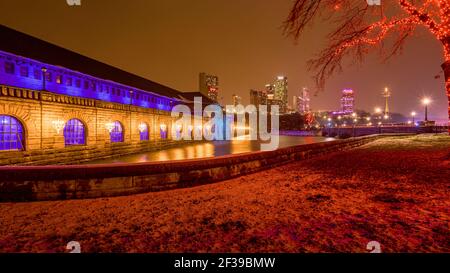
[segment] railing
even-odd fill
[[[380,126],[355,126],[341,127],[343,126],[326,128],[321,131],[324,136],[341,137],[353,137],[374,134],[404,133],[416,134],[427,133],[441,133],[448,132],[450,126],[413,126],[385,125]]]

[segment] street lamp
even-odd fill
[[[352,136],[355,137],[355,129],[358,119],[357,120],[356,115],[355,113],[351,115],[356,118],[353,119],[353,121]]]
[[[428,106],[431,102],[432,101],[428,98],[424,98],[423,97],[422,102],[425,107],[425,121],[428,121]]]
[[[338,119],[337,126],[338,127],[342,126],[341,119],[342,121],[342,116],[339,115],[337,118]]]
[[[411,111],[412,123],[414,126],[415,124],[415,118],[417,114],[414,110],[412,113]]]
[[[63,120],[58,120],[60,119],[52,121],[52,126],[55,130],[58,135],[59,135],[61,130],[63,129],[65,125],[65,121]]]

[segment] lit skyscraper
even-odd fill
[[[389,98],[390,98],[392,94],[390,90],[386,87],[382,93],[382,95],[385,99],[385,108],[384,113],[385,117],[389,117],[390,112],[389,105]]]
[[[213,75],[211,75],[204,73],[200,73],[199,76],[199,91],[210,99],[216,102],[218,101],[219,81],[218,77]]]
[[[250,104],[257,106],[260,105],[267,105],[267,92],[265,91],[254,90],[250,90]]]
[[[303,114],[306,113],[310,112],[310,98],[309,89],[305,87],[304,87],[301,92],[301,96],[298,97],[297,102],[297,104],[293,106],[296,107],[298,112]]]
[[[235,94],[232,95],[233,104],[234,106],[241,105],[242,103],[242,98],[239,96]]]
[[[298,96],[294,96],[293,99],[292,110],[294,110],[296,112],[300,112],[299,103],[300,97]]]
[[[344,114],[351,114],[354,112],[355,100],[354,95],[354,91],[351,89],[345,89],[342,91],[341,106],[343,115]]]
[[[278,76],[275,82],[274,98],[279,101],[281,101],[280,109],[280,113],[286,113],[288,108],[288,81],[287,77],[283,76]]]
[[[266,94],[269,95],[274,95],[275,91],[275,85],[273,84],[266,84],[265,89],[266,87]]]

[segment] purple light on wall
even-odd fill
[[[139,126],[141,126],[140,131],[140,140],[143,141],[148,141],[149,139],[149,133],[147,124],[144,123]]]
[[[160,135],[161,139],[167,139],[168,133],[168,131],[166,130],[160,129]]]
[[[151,91],[137,90],[133,87],[127,86],[108,80],[96,78],[89,75],[61,67],[43,63],[27,58],[14,55],[6,52],[0,51],[0,84],[23,88],[38,90],[44,89],[44,78],[41,70],[44,66],[47,70],[45,74],[45,91],[72,96],[99,100],[123,104],[131,104],[142,107],[168,111],[171,111],[170,101],[168,98],[152,93]],[[131,99],[129,93],[132,89],[135,94],[139,94],[137,98]]]
[[[0,150],[24,150],[24,130],[22,124],[15,118],[11,116],[4,115],[0,115]]]
[[[124,142],[124,137],[122,124],[118,121],[114,121],[114,126],[110,134],[110,139],[112,143]]]
[[[86,137],[84,124],[79,120],[77,119],[72,119],[67,122],[65,127],[64,129],[64,133],[65,145],[68,146],[81,145],[85,145],[86,143],[85,139]]]

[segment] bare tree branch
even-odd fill
[[[384,45],[383,41],[388,38],[390,47],[383,55],[383,59],[387,60],[401,51],[406,40],[414,31],[417,26],[425,26],[441,40],[446,39],[450,42],[450,25],[450,0],[417,0],[413,2],[406,0],[382,0],[382,7],[369,6],[365,0],[296,0],[292,9],[284,24],[284,31],[287,36],[291,36],[296,40],[300,39],[306,27],[313,23],[314,19],[320,17],[325,20],[330,20],[336,27],[327,35],[329,44],[316,58],[308,62],[309,69],[316,72],[314,77],[318,87],[323,88],[326,79],[334,73],[341,70],[343,59],[347,56],[352,56],[358,61],[362,61],[365,55],[377,48],[382,49]],[[448,12],[443,12],[443,9],[448,9]]]

